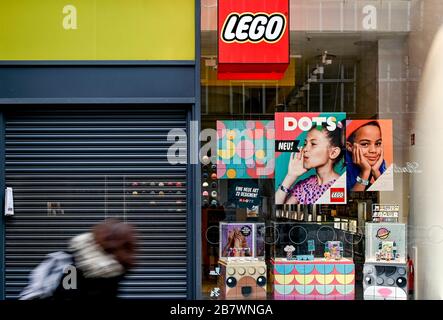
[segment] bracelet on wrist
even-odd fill
[[[288,188],[287,188],[281,184],[279,188],[280,190],[288,194],[292,194],[291,190]]]
[[[362,184],[360,185],[368,186],[369,184],[369,180],[363,179],[359,176],[357,176],[356,179],[357,183]]]

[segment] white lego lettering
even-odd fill
[[[333,198],[342,198],[344,197],[344,193],[342,192],[333,192],[331,196]]]
[[[263,36],[266,30],[266,26],[267,20],[265,16],[258,16],[252,21],[251,26],[251,30],[249,34],[251,41],[259,41]]]
[[[236,30],[236,39],[239,41],[244,41],[248,39],[248,32],[246,32],[250,29],[250,25],[248,25],[252,22],[253,18],[253,17],[249,15],[242,16],[239,20]]]
[[[227,17],[223,27],[221,36],[224,42],[248,42],[246,41],[255,42],[265,41],[268,42],[278,42],[284,33],[286,26],[286,20],[285,16],[279,13],[276,13],[269,15],[262,13],[255,14],[247,13],[242,14],[234,13]]]

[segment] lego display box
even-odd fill
[[[220,269],[220,274],[218,278],[218,286],[220,289],[220,298],[232,300],[257,300],[266,299],[267,277],[267,269],[265,261],[265,245],[264,241],[265,231],[265,223],[237,222],[220,222],[220,257],[219,261]]]
[[[406,229],[406,225],[401,223],[366,223],[366,259],[363,271],[363,295],[365,300],[408,300],[408,275],[407,258],[406,254],[407,250],[406,242],[407,236]]]
[[[320,223],[314,222],[272,222],[271,224],[274,242],[272,242],[270,247],[271,251],[271,256],[276,257],[286,257],[287,253],[285,249],[287,245],[292,245],[295,249],[292,253],[293,256],[305,255],[312,255],[323,258],[325,250],[325,244],[331,240],[341,241],[341,249],[344,256],[352,256],[352,238],[347,238],[345,233],[340,230],[334,228],[334,222],[324,222]]]
[[[218,286],[220,289],[220,299],[237,300],[261,300],[266,299],[267,277],[267,270],[265,261],[254,258],[235,259],[229,258],[222,258],[219,260],[220,268],[220,274],[218,278]]]
[[[321,258],[315,258],[309,261],[291,260],[284,258],[276,258],[271,261],[273,268],[273,291],[274,299],[281,300],[353,300],[355,296],[355,266],[352,260],[345,258],[337,260]]]
[[[366,263],[380,264],[384,265],[395,264],[406,264],[406,225],[401,223],[366,223]]]
[[[265,246],[264,242],[265,232],[265,223],[239,222],[230,223],[226,222],[220,222],[220,239],[219,246],[220,258],[233,258],[250,257],[264,259],[265,255]]]
[[[408,296],[408,282],[407,264],[396,264],[382,265],[378,263],[365,263],[363,271],[363,294],[365,300],[407,300]]]

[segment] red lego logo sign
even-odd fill
[[[223,26],[221,36],[222,40],[227,43],[234,42],[248,42],[258,43],[261,41],[265,41],[268,43],[274,43],[279,41],[283,35],[286,28],[286,17],[279,13],[275,13],[270,15],[261,13],[256,14],[246,13],[240,15],[235,13],[228,16]]]
[[[344,203],[345,201],[345,189],[343,188],[331,188],[330,191],[330,202],[333,203]]]
[[[254,0],[218,0],[218,78],[226,80],[278,80],[282,78],[289,63],[289,0],[258,1]]]

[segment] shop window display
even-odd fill
[[[220,268],[220,274],[218,277],[218,287],[220,288],[221,298],[230,299],[266,299],[267,290],[267,267],[264,258],[264,224],[260,223],[251,223],[247,222],[239,223],[222,223],[220,225],[220,250],[220,258],[219,262]]]
[[[219,250],[220,254],[220,258],[259,258],[264,260],[264,229],[265,227],[263,223],[252,223],[248,222],[236,223],[229,223],[221,222],[219,227],[220,233],[220,246]]]
[[[279,300],[353,300],[355,293],[355,267],[353,261],[348,258],[328,258],[315,258],[309,261],[297,260],[289,261],[285,258],[276,258],[272,261],[274,282],[273,285],[273,298]]]
[[[315,220],[309,212],[313,208],[312,203],[297,204],[297,212],[302,204],[306,214],[301,218],[312,222],[284,222],[279,220],[290,217],[278,214],[282,209],[290,211],[296,207],[279,204],[271,208],[273,212],[267,220],[263,211],[258,215],[250,215],[251,206],[243,205],[259,195],[258,183],[247,179],[236,179],[236,175],[224,177],[231,183],[225,184],[226,201],[222,205],[216,191],[211,192],[213,208],[221,207],[225,214],[219,226],[219,239],[217,284],[221,299],[261,299],[268,298],[288,300],[299,299],[323,299],[346,300],[355,299],[356,291],[356,268],[354,260],[354,237],[349,237],[350,227],[344,232],[342,223],[337,227],[336,218],[328,223],[328,215]],[[366,239],[366,260],[363,272],[363,299],[404,299],[402,287],[407,286],[404,270],[406,270],[405,247],[405,224],[378,223],[366,223],[365,235]],[[325,145],[325,150],[331,154],[345,152],[344,141],[340,136],[343,146]],[[271,230],[267,244],[270,249],[270,256],[265,254],[266,222]],[[212,183],[217,189],[221,186],[214,180],[222,181],[211,172]],[[330,121],[337,127],[344,119],[338,120],[333,116]],[[276,150],[280,150],[282,140],[274,140]],[[300,147],[294,145],[292,153],[301,152]],[[312,137],[314,149],[320,138]],[[299,139],[285,141],[288,145],[292,143],[297,144]],[[317,128],[311,123],[305,132]],[[326,127],[317,125],[320,133]],[[255,150],[254,142],[251,142],[250,150]],[[297,214],[290,216],[296,220],[300,220]],[[203,187],[208,188],[210,183],[204,182]],[[335,192],[331,187],[329,198]],[[230,208],[231,213],[227,215],[226,208]],[[322,121],[327,121],[327,117],[320,117]],[[208,197],[208,192],[204,191],[203,196]],[[381,163],[386,163],[380,154]],[[241,218],[240,209],[245,209]],[[284,167],[277,162],[277,168]],[[244,150],[239,149],[240,154],[244,154]],[[258,205],[253,200],[250,205]],[[225,151],[218,148],[217,153]],[[342,171],[345,178],[347,171]],[[356,233],[356,227],[351,230]],[[306,155],[300,154],[301,159]],[[318,160],[312,157],[311,161]],[[365,216],[363,221],[369,217]]]
[[[334,224],[328,223],[277,222],[273,226],[275,243],[271,246],[273,256],[271,260],[273,285],[272,290],[272,297],[277,300],[309,300],[313,299],[332,300],[353,300],[355,295],[355,266],[352,259],[352,247],[342,231],[334,228]],[[290,255],[287,254],[290,247],[294,248]]]
[[[301,300],[407,299],[408,278],[406,238],[407,218],[395,223],[372,218],[373,205],[381,203],[391,196],[386,192],[396,192],[394,171],[399,139],[395,134],[399,119],[389,113],[380,111],[385,102],[376,84],[381,82],[377,71],[381,64],[380,35],[374,31],[374,41],[364,41],[362,32],[352,32],[345,36],[340,32],[309,34],[291,28],[290,64],[282,79],[273,81],[217,81],[217,69],[202,62],[202,80],[203,104],[202,128],[217,131],[215,149],[208,156],[217,168],[209,172],[203,186],[204,198],[202,217],[203,225],[203,255],[208,262],[204,264],[203,285],[203,297],[223,299],[256,299]],[[255,225],[261,225],[263,254],[257,253],[258,239],[230,239],[229,234],[241,233],[241,226],[248,226],[253,231]],[[203,59],[217,59],[217,32],[205,31],[202,45]],[[232,189],[239,188],[260,188],[259,201],[232,199]],[[258,271],[246,279],[248,262],[256,270],[266,270],[266,276]],[[258,168],[272,163],[272,171],[260,175]],[[270,131],[262,137],[255,135],[254,131],[263,129]],[[217,194],[211,194],[211,182],[217,182]],[[321,154],[312,152],[320,143],[323,148]],[[210,294],[217,287],[221,293],[217,298]],[[405,213],[399,211],[399,217],[406,217]],[[220,274],[209,273],[218,268]],[[242,202],[252,204],[245,206],[238,205]],[[250,180],[250,186],[242,180]]]
[[[363,284],[365,300],[406,300],[408,297],[408,269],[406,239],[406,225],[401,223],[394,223],[377,222],[366,224],[366,234],[367,238],[366,249],[366,259],[364,267],[364,277]]]

